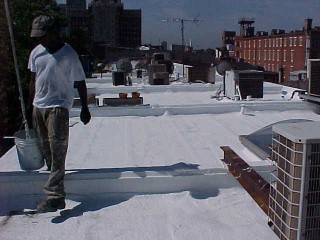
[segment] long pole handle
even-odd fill
[[[21,82],[18,64],[17,58],[15,45],[13,31],[12,27],[12,23],[10,13],[8,2],[8,0],[4,0],[5,9],[6,13],[9,31],[13,56],[15,69],[18,85],[21,106],[24,123],[25,127],[26,135],[27,140],[28,139],[32,138],[31,137],[28,124],[26,117],[26,112],[25,105],[23,99],[23,95]]]

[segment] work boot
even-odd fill
[[[65,199],[64,198],[60,198],[54,199],[56,198],[50,198],[52,199],[47,199],[42,201],[37,207],[37,211],[41,213],[48,212],[54,212],[58,210],[59,209],[64,209],[66,205],[65,203]]]

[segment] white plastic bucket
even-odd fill
[[[25,130],[19,131],[14,134],[16,147],[20,166],[22,170],[37,170],[43,167],[44,165],[44,159],[37,142],[37,138],[35,136],[34,132],[31,128],[30,131],[31,138],[29,139],[26,138],[26,134]]]

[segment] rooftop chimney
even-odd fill
[[[304,24],[304,31],[307,32],[311,30],[312,28],[312,19],[308,18],[309,19],[305,19]]]

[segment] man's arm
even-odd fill
[[[88,108],[87,99],[87,89],[86,85],[85,80],[81,80],[83,81],[77,81],[74,83],[74,87],[77,88],[80,98],[82,107],[81,109],[80,118],[82,122],[86,125],[90,121],[91,117],[91,115]]]
[[[29,95],[28,108],[32,108],[33,104],[33,102],[35,94],[35,73],[33,72],[31,72],[31,77],[29,85]]]

